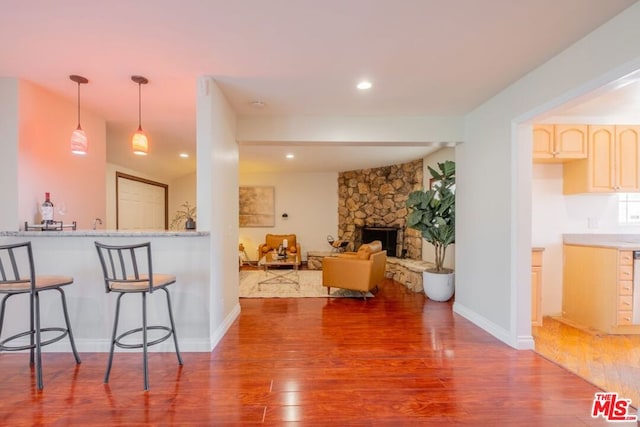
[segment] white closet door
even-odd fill
[[[166,204],[165,195],[166,191],[164,187],[130,179],[119,176],[117,185],[118,191],[118,229],[123,230],[164,230],[166,221],[165,216],[165,208]]]

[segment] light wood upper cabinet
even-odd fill
[[[629,192],[640,191],[640,126],[615,126],[615,133],[616,163],[616,182],[618,186],[618,191],[625,192]]]
[[[563,162],[570,160],[587,158],[588,149],[587,138],[587,125],[536,125],[533,129],[533,161],[542,163]]]
[[[553,159],[555,150],[554,137],[554,125],[537,125],[533,127],[533,157],[534,161],[539,160],[544,160]]]
[[[565,164],[563,168],[563,194],[626,192],[640,192],[640,126],[588,125],[588,158]]]
[[[578,159],[587,158],[588,152],[587,134],[588,130],[588,126],[584,125],[554,125],[554,133],[557,153],[555,157],[567,159]]]

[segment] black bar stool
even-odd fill
[[[173,336],[176,353],[180,366],[183,362],[179,350],[169,292],[166,288],[176,282],[176,276],[170,275],[153,273],[151,255],[151,246],[149,242],[129,245],[108,245],[97,242],[95,244],[103,271],[106,293],[113,292],[118,293],[108,364],[103,382],[108,384],[115,346],[127,349],[143,348],[143,356],[144,390],[149,390],[148,373],[148,361],[147,348],[152,345],[158,344]],[[142,294],[142,327],[129,330],[117,335],[121,298],[126,294]],[[169,317],[171,326],[147,326],[147,306],[146,300],[147,294],[161,289],[165,292]],[[126,343],[122,341],[126,336],[142,332],[142,343]],[[147,336],[149,330],[161,330],[167,332],[162,336],[149,342]]]
[[[0,337],[3,329],[6,302],[10,297],[21,294],[29,294],[30,300],[30,329],[26,331],[11,336],[0,341],[0,351],[9,351],[30,350],[30,364],[33,365],[35,359],[37,390],[43,390],[41,347],[58,341],[68,336],[77,365],[81,363],[74,341],[68,313],[65,295],[62,287],[73,283],[73,277],[48,275],[36,276],[35,271],[31,242],[20,243],[0,246],[0,294],[4,294],[0,308]],[[66,328],[60,327],[41,327],[40,304],[39,295],[41,291],[56,290],[60,292]],[[8,344],[12,341],[27,336],[29,337],[29,344],[22,345]],[[58,332],[59,334],[52,338],[42,341],[42,332]]]

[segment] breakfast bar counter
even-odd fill
[[[106,293],[95,242],[117,245],[151,242],[152,257],[154,273],[174,274],[178,280],[170,289],[180,347],[185,351],[210,351],[224,333],[211,325],[230,324],[239,312],[239,305],[224,319],[217,319],[221,311],[219,307],[224,294],[222,283],[212,275],[211,235],[207,232],[77,230],[79,231],[0,231],[0,244],[6,244],[31,241],[37,274],[73,275],[74,283],[65,289],[74,336],[79,352],[104,352],[108,350],[115,305],[115,296]],[[4,336],[24,329],[24,316],[20,313],[28,310],[28,298],[16,297],[22,299],[6,307]],[[139,301],[133,298],[123,300],[121,318],[121,329],[139,327],[141,320]],[[43,294],[41,298],[43,314],[52,325],[63,324],[62,312],[58,308],[59,298]],[[149,304],[149,323],[167,323],[166,304]],[[67,340],[63,340],[46,347],[46,351],[71,351]],[[169,340],[155,347],[152,351],[173,351],[173,343]],[[152,293],[149,298],[163,298],[162,293]]]
[[[191,231],[187,232],[177,231],[130,231],[108,230],[88,230],[66,231],[57,231],[52,230],[48,231],[0,231],[0,238],[5,237],[94,237],[98,238],[103,237],[188,237],[194,237],[209,236],[210,232],[205,232]]]

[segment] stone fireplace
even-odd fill
[[[346,251],[356,250],[364,242],[380,240],[387,251],[387,261],[385,275],[402,284],[412,291],[422,292],[422,271],[434,267],[431,262],[422,261],[422,247],[423,239],[418,231],[406,227],[406,219],[409,213],[405,203],[410,192],[423,189],[423,160],[419,159],[408,163],[375,168],[341,172],[338,177],[338,238],[349,241]],[[328,255],[318,253],[318,257],[308,256],[308,265],[310,269],[321,269],[323,257]]]
[[[412,191],[421,189],[423,185],[423,160],[419,159],[408,163],[353,171],[341,172],[338,177],[338,238],[350,241],[347,250],[356,250],[365,241],[376,240],[387,241],[387,252],[389,256],[396,257],[406,253],[407,258],[420,260],[422,256],[422,238],[416,230],[406,228],[406,218],[409,212],[405,205],[408,195]],[[363,240],[363,233],[365,229],[381,238],[371,239],[368,234]]]

